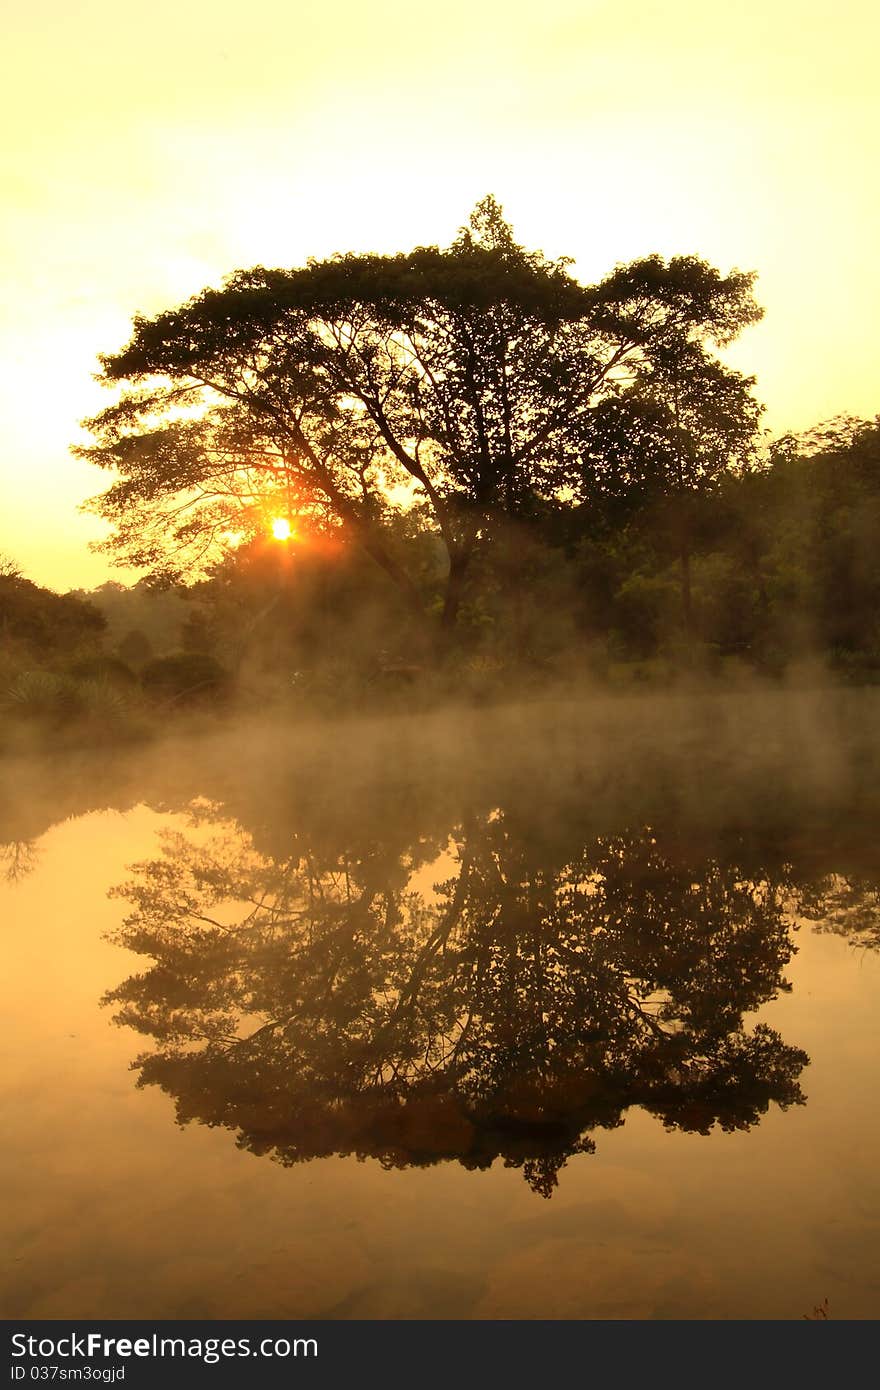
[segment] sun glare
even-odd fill
[[[290,523],[287,519],[278,518],[272,521],[272,533],[275,539],[283,541],[289,539],[292,533],[292,529]]]

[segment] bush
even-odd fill
[[[138,740],[149,735],[149,729],[139,710],[140,693],[119,683],[101,679],[75,679],[71,675],[39,670],[24,670],[0,688],[0,712],[7,717],[6,730],[7,738],[17,738],[16,729],[23,733],[28,728],[41,739],[49,738],[53,746],[101,745]]]
[[[84,703],[80,689],[72,678],[54,673],[40,670],[26,670],[19,673],[13,681],[2,693],[2,705],[10,713],[23,718],[64,722],[74,718],[83,712]]]
[[[130,689],[137,685],[137,676],[126,663],[117,657],[102,655],[98,655],[78,660],[68,668],[70,674],[78,679],[124,689]]]
[[[142,667],[153,658],[154,653],[152,644],[148,636],[140,629],[130,629],[118,644],[118,657],[130,667]]]
[[[154,699],[169,704],[190,704],[216,700],[228,693],[230,682],[229,674],[212,656],[197,652],[183,652],[149,661],[141,673],[141,685],[146,694]]]
[[[638,572],[629,576],[619,588],[613,602],[610,648],[614,659],[634,660],[650,660],[657,652],[664,638],[680,629],[681,597],[677,579],[669,573],[653,575]]]

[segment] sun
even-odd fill
[[[271,527],[274,538],[281,541],[288,540],[292,534],[292,530],[290,522],[286,519],[282,518],[277,518],[272,521]]]

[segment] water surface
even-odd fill
[[[112,761],[21,762],[2,771],[4,990],[3,1072],[6,1109],[4,1310],[9,1317],[798,1318],[827,1296],[833,1317],[875,1318],[880,1304],[880,1124],[876,1117],[879,858],[874,840],[879,703],[871,693],[777,694],[626,700],[292,729],[248,726]]]

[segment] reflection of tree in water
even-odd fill
[[[12,884],[18,883],[32,873],[37,863],[40,852],[33,841],[21,840],[14,840],[0,845],[0,878]]]
[[[639,1103],[668,1125],[702,1133],[750,1127],[773,1101],[783,1107],[803,1101],[797,1078],[808,1059],[763,1023],[746,1030],[742,1017],[787,987],[781,974],[794,949],[784,908],[785,884],[751,879],[735,864],[676,856],[647,830],[581,844],[552,842],[507,813],[472,816],[450,839],[450,878],[425,892],[414,851],[367,845],[345,857],[296,842],[288,859],[269,857],[237,830],[201,845],[177,833],[164,838],[162,858],[136,866],[134,880],[118,891],[135,905],[115,939],[154,963],[107,995],[118,1020],[153,1038],[156,1046],[136,1059],[140,1084],[158,1084],[176,1100],[178,1119],[234,1128],[243,1147],[291,1163],[336,1152],[378,1157],[388,1167],[455,1158],[468,1167],[485,1168],[497,1157],[522,1169],[532,1188],[548,1197],[569,1154],[594,1150],[590,1129],[619,1125],[626,1107]],[[422,842],[421,861],[437,852]]]
[[[854,873],[849,875],[831,874],[822,879],[808,901],[802,905],[803,915],[813,922],[817,931],[842,936],[848,939],[850,945],[867,949],[880,949],[880,895],[876,878]]]

